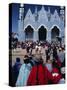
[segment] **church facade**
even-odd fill
[[[45,6],[42,5],[41,9],[38,11],[36,6],[35,8],[35,12],[33,14],[30,8],[28,9],[26,14],[24,18],[24,9],[23,5],[20,5],[19,13],[18,28],[19,40],[22,41],[29,40],[38,41],[36,40],[40,41],[44,41],[46,40],[50,42],[53,40],[56,40],[57,37],[64,38],[65,30],[65,11],[64,7],[60,7],[60,15],[58,14],[57,9],[55,9],[53,15],[51,12],[50,7],[48,7],[48,11],[45,10]]]

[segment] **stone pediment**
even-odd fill
[[[47,23],[48,20],[47,13],[43,5],[41,9],[38,13],[38,17],[39,15],[38,20],[41,21],[39,20],[43,21],[42,20],[44,21],[44,19]]]
[[[54,12],[55,13],[51,15],[51,21],[54,22],[59,22],[60,24],[60,15],[59,17],[58,13],[56,9]]]
[[[28,21],[27,20],[31,21],[35,21],[35,19],[30,9],[29,9],[25,17],[24,21]]]

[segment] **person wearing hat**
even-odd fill
[[[29,60],[28,55],[25,55],[24,60],[24,65],[23,63],[20,69],[19,74],[17,79],[16,86],[26,86],[27,84],[27,80],[30,73],[32,67],[30,63],[29,64]]]
[[[63,49],[64,48],[59,48],[58,57],[61,63],[63,63],[65,55],[65,53]]]
[[[15,82],[16,83],[19,72],[20,69],[22,64],[21,64],[19,56],[18,58],[17,56],[16,61],[12,69],[13,73],[13,86],[15,86]]]
[[[59,84],[64,84],[65,82],[65,60],[64,60],[61,66],[60,70],[62,77],[59,82]]]
[[[48,56],[45,64],[46,68],[51,72],[52,72],[52,67],[53,69],[52,64],[52,60],[50,60],[50,56]]]
[[[49,71],[45,65],[43,65],[43,59],[40,57],[40,59],[38,59],[39,60],[39,63],[36,65],[32,67],[30,74],[29,74],[28,80],[27,80],[27,86],[32,86],[32,85],[46,85],[46,84],[57,84],[59,81],[61,77],[61,75],[58,74],[56,74],[56,78],[54,74],[54,70],[52,72]],[[49,83],[49,80],[51,83]],[[55,72],[56,73],[56,72]]]

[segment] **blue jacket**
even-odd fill
[[[27,84],[27,80],[30,73],[32,67],[30,63],[28,64],[23,64],[20,69],[18,77],[16,84],[16,86],[26,86]]]

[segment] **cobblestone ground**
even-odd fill
[[[25,55],[27,55],[26,49],[17,48],[17,49],[12,50],[12,55],[10,55],[12,58],[12,67],[15,63],[16,61],[16,57],[17,59],[19,57],[21,61],[22,65],[23,63],[23,59]],[[44,64],[46,62],[46,58],[45,49],[43,47],[41,50],[41,53],[37,52],[36,54],[35,49],[32,50],[32,54],[39,58],[41,55],[43,59]],[[50,58],[52,59],[53,58],[51,54]]]
[[[13,66],[15,62],[17,57],[19,57],[21,61],[21,63],[23,63],[23,59],[26,54],[27,54],[26,49],[22,49],[18,48],[13,50],[12,51],[12,64]],[[35,49],[33,49],[32,54],[35,54]],[[11,56],[11,55],[10,54],[10,56]]]

